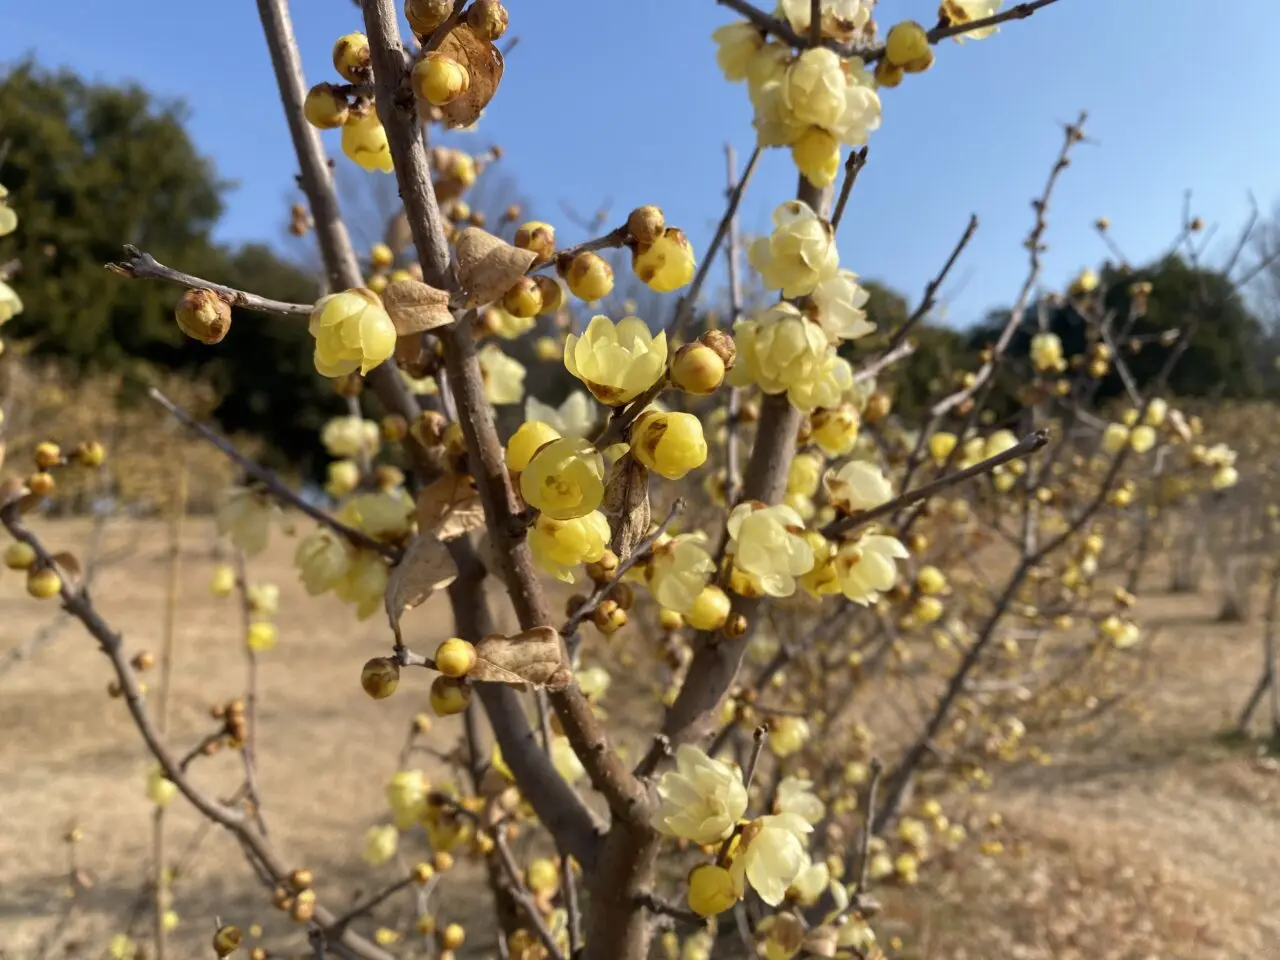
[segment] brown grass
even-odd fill
[[[1148,712],[1058,755],[1056,765],[1004,773],[985,803],[1005,815],[1008,853],[990,859],[965,851],[952,871],[926,871],[918,891],[885,894],[884,936],[902,937],[898,957],[935,959],[1280,958],[1280,774],[1251,747],[1225,745],[1218,737],[1246,695],[1258,669],[1258,626],[1214,624],[1215,596],[1145,599],[1140,612],[1159,628],[1154,675],[1143,695]],[[53,941],[48,957],[100,957],[112,933],[122,930],[147,876],[151,807],[143,795],[147,760],[121,703],[106,696],[109,667],[77,625],[69,624],[30,659],[0,677],[0,958],[35,957]],[[340,907],[397,876],[395,867],[369,868],[360,859],[364,830],[384,817],[382,789],[413,713],[424,707],[426,683],[404,683],[407,694],[376,704],[362,695],[356,678],[362,661],[385,648],[387,632],[379,616],[360,625],[337,600],[307,600],[290,565],[293,541],[279,535],[250,575],[281,587],[281,646],[263,658],[260,745],[264,809],[275,843],[292,862],[316,871],[319,893]],[[207,590],[214,562],[211,524],[192,520],[184,546],[184,587],[171,720],[173,742],[182,750],[210,729],[210,702],[241,694],[245,672],[233,600],[215,600]],[[232,840],[211,830],[173,889],[181,921],[170,956],[204,956],[215,915],[266,928],[265,945],[297,953],[305,946],[295,927],[270,908]],[[157,647],[166,571],[165,529],[148,523],[133,555],[101,572],[94,594],[103,612],[125,634],[131,651]],[[0,573],[0,654],[32,637],[57,611],[24,596],[20,577]],[[478,940],[488,899],[466,868],[467,879],[443,886],[434,907],[446,919],[474,920]],[[69,902],[66,831],[73,822],[85,831],[77,856],[94,886]],[[170,806],[170,854],[177,858],[202,832],[180,798]],[[238,757],[224,754],[198,763],[198,780],[212,789],[238,783]],[[41,522],[37,529],[55,550],[84,543],[84,521]],[[412,615],[423,634],[443,635],[449,627],[448,606],[435,602]],[[457,738],[454,723],[438,721],[427,741],[447,751]],[[138,535],[123,522],[108,529],[107,553]],[[413,905],[399,901],[380,917],[386,922],[409,914]]]

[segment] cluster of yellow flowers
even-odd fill
[[[23,311],[23,304],[17,293],[0,276],[0,326]],[[6,236],[16,230],[18,223],[17,213],[7,204],[8,190],[0,184],[0,237]]]

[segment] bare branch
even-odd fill
[[[846,161],[844,177],[831,220],[832,231],[837,230],[842,220],[845,210],[853,188],[861,171],[866,164],[868,156],[868,147],[864,146],[859,150],[851,151]]]
[[[972,239],[978,227],[978,216],[972,214],[965,230],[940,271],[926,286],[921,302],[903,324],[893,334],[890,340],[889,349],[904,341],[911,329],[931,311],[936,303],[936,295],[965,248]]]
[[[203,289],[215,292],[230,305],[260,312],[290,316],[309,316],[313,309],[313,305],[282,302],[214,283],[163,265],[157,261],[149,254],[127,243],[124,248],[129,258],[122,262],[106,264],[108,269],[120,276],[136,279],[159,279],[193,289]]]

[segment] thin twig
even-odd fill
[[[845,170],[844,177],[831,220],[832,231],[838,229],[842,219],[853,188],[861,171],[866,164],[868,156],[868,147],[864,146],[858,150],[851,151],[845,163]]]
[[[946,39],[959,36],[1010,21],[1029,17],[1038,10],[1057,2],[1057,0],[1032,0],[1019,4],[990,16],[963,23],[936,27],[927,33],[929,44],[935,45]],[[852,55],[860,55],[867,64],[873,64],[883,58],[886,49],[882,46],[860,53],[848,47],[836,51]]]
[[[548,260],[537,263],[530,267],[528,273],[535,273],[553,265],[559,270],[566,269],[573,259],[580,254],[588,252],[626,247],[632,240],[628,227],[624,224],[599,237],[593,238],[576,245],[556,251]]]
[[[326,926],[327,931],[340,932],[354,920],[369,913],[382,903],[402,890],[417,882],[415,877],[412,873],[395,881],[385,888],[343,914]],[[433,874],[432,881],[437,878]]]
[[[936,303],[936,295],[965,248],[974,236],[979,224],[977,214],[972,214],[965,230],[940,271],[926,286],[921,302],[909,317],[892,335],[887,349],[891,351],[894,346],[904,341],[911,329],[931,311]]]
[[[864,817],[860,839],[856,873],[857,879],[857,896],[865,895],[868,885],[871,844],[878,786],[884,767],[878,758],[873,758],[869,766],[870,777],[865,800]]]
[[[400,559],[400,551],[378,541],[330,516],[322,510],[306,502],[274,473],[241,454],[228,440],[197,420],[187,411],[172,401],[156,388],[151,387],[148,395],[177,419],[216,447],[252,477],[264,485],[269,493],[339,534],[357,547],[372,550],[393,561]]]
[[[209,290],[215,292],[230,305],[260,312],[292,316],[310,316],[314,305],[291,303],[274,300],[212,282],[177,270],[160,263],[149,254],[127,243],[124,248],[129,258],[122,262],[107,264],[107,268],[120,276],[137,279],[157,279],[175,283],[188,288]]]
[[[525,913],[536,934],[552,960],[565,960],[564,956],[541,914],[526,886],[501,830],[495,830],[493,834],[495,847],[512,889],[512,895]]]
[[[882,372],[890,366],[915,353],[917,346],[910,341],[903,341],[885,352],[880,356],[857,371],[854,375],[853,379],[855,383],[861,383],[875,379]]]
[[[1024,437],[1013,447],[967,468],[947,474],[931,482],[904,493],[899,496],[876,507],[833,521],[823,528],[822,533],[829,538],[834,538],[861,527],[881,517],[923,500],[951,486],[987,473],[1008,462],[1026,457],[1045,446],[1050,441],[1047,430],[1039,430]]]

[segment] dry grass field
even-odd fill
[[[1199,596],[1149,596],[1140,603],[1155,647],[1151,675],[1140,695],[1147,717],[1112,725],[1105,736],[1079,740],[1051,766],[1006,772],[985,802],[1007,818],[1009,851],[996,859],[965,852],[950,872],[925,872],[921,888],[904,897],[888,891],[882,936],[901,936],[898,958],[1117,960],[1260,960],[1280,957],[1280,769],[1249,745],[1227,745],[1220,737],[1258,671],[1258,626],[1214,623],[1216,600],[1208,590]],[[143,796],[147,761],[122,704],[106,695],[109,667],[79,626],[69,622],[32,656],[0,675],[0,958],[103,957],[111,935],[125,927],[145,882],[151,846],[151,806]],[[362,662],[387,644],[381,617],[360,624],[334,599],[307,600],[291,567],[292,540],[277,536],[267,554],[252,564],[251,579],[279,584],[281,640],[261,665],[260,781],[271,839],[290,861],[315,871],[319,893],[339,907],[395,877],[395,867],[369,868],[360,859],[364,831],[385,816],[382,790],[413,714],[424,705],[426,682],[380,704],[365,698],[356,679]],[[214,561],[211,523],[189,522],[182,557],[182,594],[170,726],[175,749],[184,750],[208,731],[210,702],[240,694],[245,674],[235,601],[214,599],[208,588]],[[234,843],[216,830],[205,833],[180,797],[169,807],[168,858],[189,863],[174,884],[174,907],[181,917],[171,956],[203,958],[215,915],[264,927],[263,945],[297,955],[306,945],[283,916],[270,909]],[[120,523],[108,526],[102,549],[130,553],[100,572],[93,591],[103,614],[125,634],[130,650],[158,649],[168,564],[164,526]],[[0,571],[0,654],[28,640],[57,615],[56,607],[26,598],[20,577]],[[482,922],[488,895],[465,869],[455,883],[442,885],[432,908],[444,918]],[[81,520],[35,524],[53,550],[83,544],[88,525]],[[223,754],[196,764],[200,783],[235,787],[238,758]],[[75,855],[93,885],[69,902],[67,829],[75,823],[84,833]],[[448,606],[435,602],[409,616],[424,642],[449,630]],[[447,750],[456,735],[452,722],[438,722],[428,740]],[[406,901],[389,903],[384,920],[413,907]],[[485,943],[473,943],[463,956],[491,956]]]

